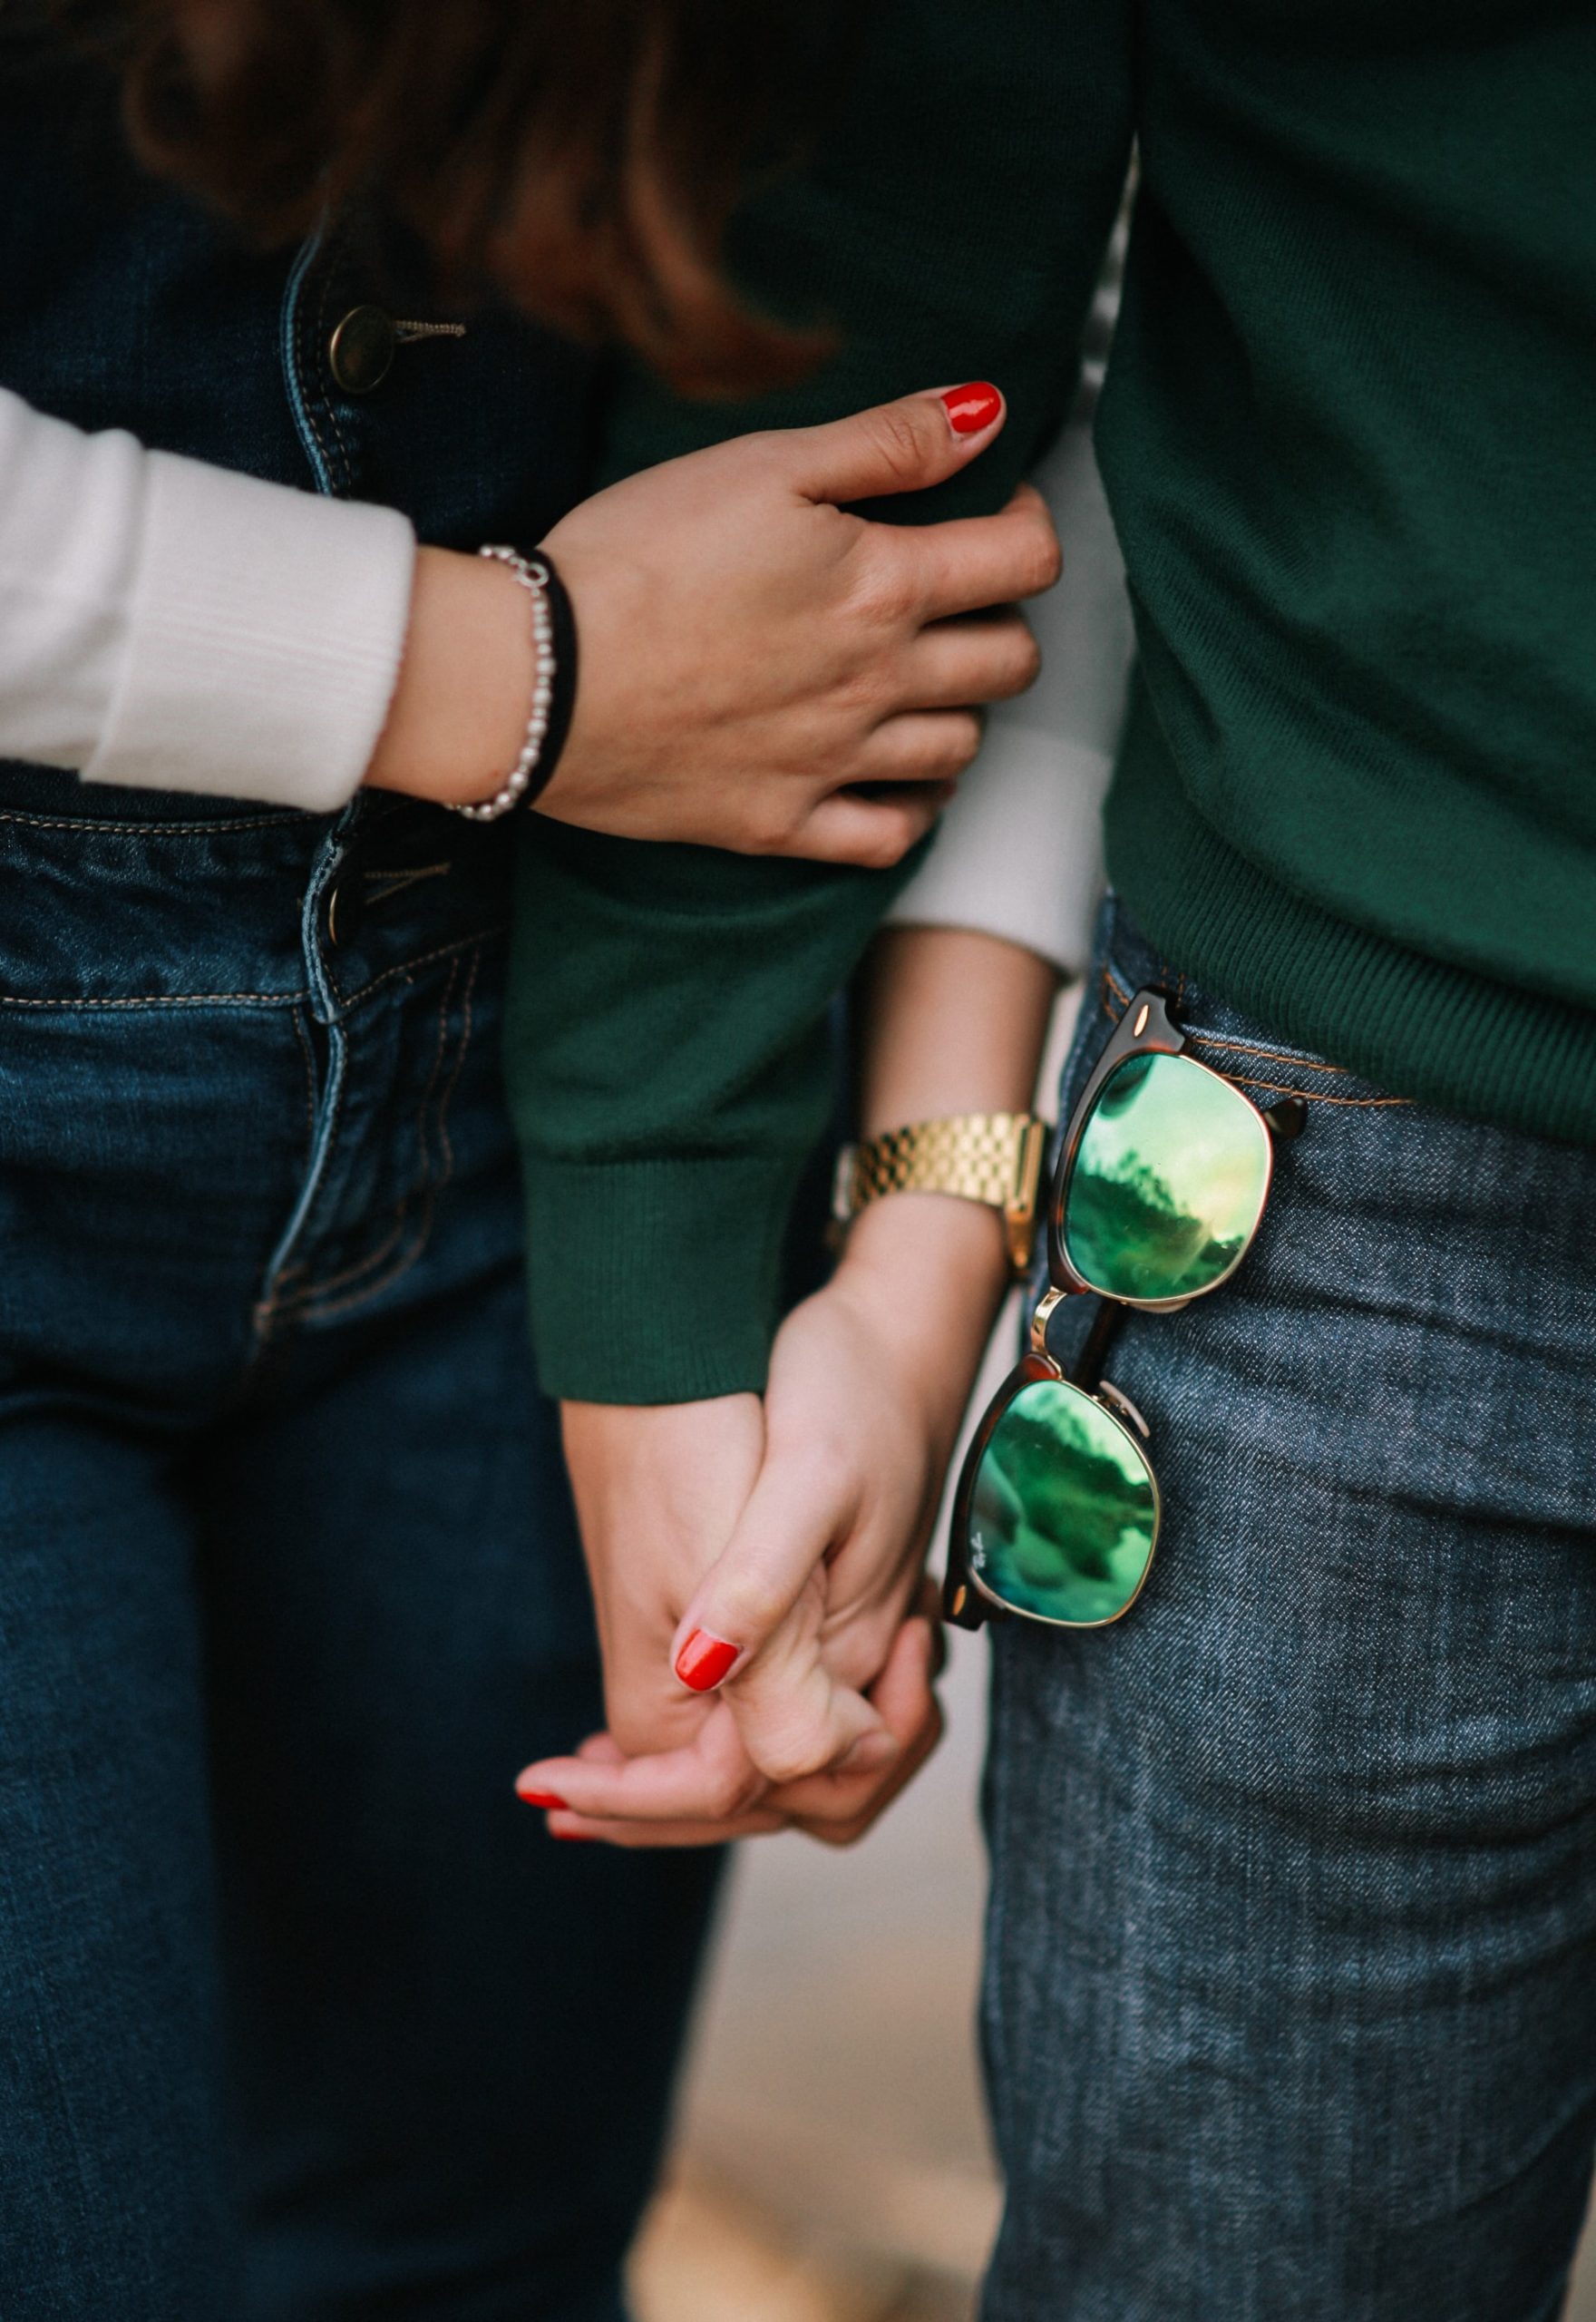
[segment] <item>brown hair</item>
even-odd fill
[[[306,232],[328,204],[375,190],[420,234],[451,278],[495,283],[538,317],[586,339],[620,339],[686,391],[710,395],[793,378],[812,366],[824,341],[751,313],[727,282],[721,265],[725,232],[750,170],[793,149],[839,51],[844,8],[828,0],[796,8],[764,0],[66,0],[68,13],[118,24],[131,130],[141,158],[275,239]]]

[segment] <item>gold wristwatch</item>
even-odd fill
[[[894,1192],[920,1190],[950,1194],[999,1209],[1006,1223],[1011,1263],[1017,1278],[1029,1265],[1048,1127],[1036,1115],[998,1113],[948,1117],[906,1126],[843,1149],[838,1159],[832,1215],[840,1226],[847,1224],[872,1201]]]

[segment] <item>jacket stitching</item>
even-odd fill
[[[1344,1108],[1383,1108],[1410,1107],[1415,1100],[1402,1096],[1377,1096],[1364,1098],[1338,1097],[1303,1090],[1286,1084],[1272,1083],[1246,1074],[1228,1075],[1237,1085],[1261,1089],[1267,1093],[1299,1097],[1310,1106],[1328,1106]]]
[[[336,238],[330,238],[326,263],[324,267],[317,311],[316,340],[310,351],[310,361],[318,362],[327,343],[326,318],[337,252]],[[342,469],[345,493],[349,493],[353,486],[353,466],[334,397],[320,387],[317,384],[329,425],[336,441]]]

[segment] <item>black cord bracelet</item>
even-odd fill
[[[483,802],[453,805],[452,810],[479,824],[498,820],[521,804],[535,802],[552,778],[569,732],[578,683],[578,643],[574,613],[567,590],[551,561],[540,551],[529,559],[506,547],[491,546],[482,549],[481,555],[501,563],[511,571],[530,599],[535,674],[532,701],[524,744],[519,759],[497,792]]]
[[[534,788],[529,793],[529,804],[547,787],[556,771],[571,727],[579,683],[579,637],[573,604],[560,571],[546,551],[540,550],[536,556],[548,576],[545,590],[551,622],[555,666],[552,698],[549,708],[547,728]]]

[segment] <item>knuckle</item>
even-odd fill
[[[1042,657],[1039,646],[1029,629],[1022,624],[1015,640],[1011,675],[1016,693],[1029,691],[1037,681],[1042,670]]]
[[[775,1575],[755,1566],[747,1568],[730,1579],[711,1624],[719,1633],[747,1639],[763,1638],[778,1625],[789,1609],[790,1596]],[[723,1629],[717,1624],[723,1616],[727,1625]]]
[[[801,834],[801,820],[793,812],[794,801],[765,784],[748,803],[744,832],[745,852],[764,856],[787,853],[795,844]]]
[[[821,1843],[834,1850],[845,1850],[856,1847],[872,1826],[874,1816],[861,1818],[856,1817],[845,1823],[829,1823],[816,1820],[804,1825],[810,1834]]]
[[[910,561],[905,555],[900,542],[883,527],[867,534],[854,561],[849,610],[853,619],[878,629],[898,630],[915,616],[918,601]]]
[[[900,484],[913,484],[925,471],[930,448],[925,414],[918,404],[900,404],[884,406],[871,415],[872,447],[884,473]]]
[[[971,712],[950,712],[946,715],[943,733],[939,738],[939,769],[946,778],[956,778],[967,770],[979,753],[983,737],[983,727],[980,718]]]
[[[883,808],[880,811],[868,836],[861,836],[853,858],[859,868],[883,872],[896,867],[915,842],[919,833],[909,818],[899,810]]]
[[[719,1822],[737,1818],[757,1793],[757,1785],[732,1769],[714,1773],[706,1785],[704,1802],[709,1820]]]
[[[1026,594],[1042,593],[1052,588],[1063,575],[1063,548],[1050,520],[1043,515],[1034,528],[1030,545]]]
[[[725,447],[735,451],[736,457],[755,472],[785,473],[792,461],[793,454],[790,438],[786,432],[772,428],[751,431]]]
[[[766,1781],[776,1786],[795,1782],[823,1770],[829,1754],[824,1740],[794,1729],[760,1736],[756,1744],[750,1751]]]

